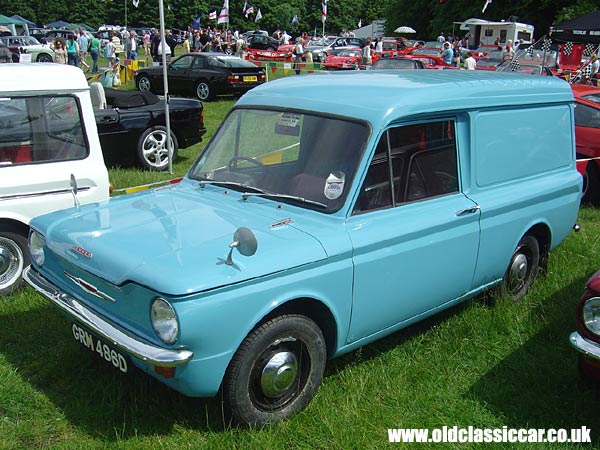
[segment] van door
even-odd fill
[[[479,240],[479,206],[460,192],[459,172],[453,120],[441,120],[392,128],[384,133],[376,150],[354,208],[353,215],[348,221],[349,233],[354,249],[354,291],[352,315],[348,340],[354,341],[416,317],[462,296],[470,291],[477,260]]]

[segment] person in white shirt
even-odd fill
[[[284,30],[283,35],[282,33],[281,39],[282,45],[289,45],[289,41],[291,38],[291,37],[288,33],[287,35],[287,31]]]
[[[383,51],[383,42],[381,37],[378,37],[377,40],[375,50],[378,54],[381,54]]]
[[[295,64],[295,71],[297,75],[299,75],[301,70],[300,67],[301,62],[302,64],[302,56],[304,52],[304,50],[303,45],[304,41],[302,38],[298,38],[298,40],[294,50],[295,58],[294,62]]]
[[[475,70],[476,65],[476,61],[473,56],[473,54],[470,50],[467,54],[468,55],[464,62],[466,70]]]

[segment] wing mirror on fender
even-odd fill
[[[233,265],[232,254],[234,248],[238,248],[237,249],[241,255],[246,256],[251,256],[255,254],[257,249],[258,244],[256,237],[253,232],[249,229],[245,227],[239,227],[235,232],[233,238],[233,242],[229,245],[230,249],[229,253],[225,262],[228,265]]]

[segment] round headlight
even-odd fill
[[[596,335],[600,335],[600,297],[593,297],[584,302],[582,314],[582,319],[585,326],[590,332]]]
[[[44,247],[46,243],[44,236],[39,233],[35,231],[31,231],[29,238],[29,249],[32,260],[39,266],[43,266],[45,258],[44,251]]]
[[[158,297],[153,302],[151,308],[151,320],[153,328],[159,338],[167,344],[172,344],[176,342],[178,338],[179,328],[177,317],[173,308],[165,299]]]

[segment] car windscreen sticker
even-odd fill
[[[300,119],[300,114],[290,113],[282,113],[282,114],[278,122],[278,125],[288,127],[295,127],[297,126]]]
[[[331,200],[334,200],[338,198],[342,195],[344,189],[345,179],[345,174],[342,172],[332,172],[328,177],[325,183],[324,193],[325,197]]]

